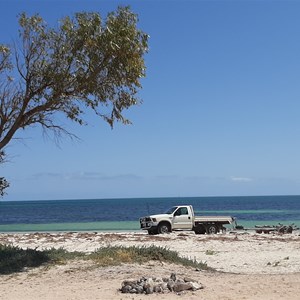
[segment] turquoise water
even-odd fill
[[[128,231],[139,230],[139,221],[117,221],[115,222],[97,222],[75,223],[63,223],[41,224],[20,224],[0,225],[0,232],[27,232],[32,231],[36,232],[55,231]]]
[[[254,225],[277,225],[278,223],[287,224],[295,223],[300,228],[300,196],[257,196],[255,197],[209,197],[167,198],[141,198],[119,199],[93,199],[71,200],[36,201],[0,201],[0,232],[55,231],[84,231],[139,230],[139,218],[146,215],[165,212],[169,207],[176,205],[193,205],[196,215],[229,215],[237,218],[238,224],[248,227],[254,227]]]

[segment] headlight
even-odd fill
[[[152,221],[155,222],[157,221],[156,218],[152,218]]]

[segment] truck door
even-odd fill
[[[193,225],[191,213],[189,211],[187,207],[180,207],[174,212],[173,223],[173,229],[192,229]]]

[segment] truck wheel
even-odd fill
[[[160,225],[159,223],[158,229],[158,233],[162,234],[166,233],[171,232],[171,226],[167,223],[161,223]]]
[[[212,224],[213,225],[208,225],[206,229],[207,234],[214,234],[218,233],[218,227],[216,225]]]

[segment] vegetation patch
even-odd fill
[[[35,249],[28,249],[24,250],[20,248],[7,245],[0,245],[0,274],[8,274],[21,271],[28,267],[37,267],[44,263],[49,262],[49,257],[46,252],[39,251]]]
[[[173,251],[163,247],[152,246],[148,247],[137,247],[133,246],[129,247],[113,246],[108,246],[110,247],[101,248],[92,253],[88,256],[99,264],[104,266],[109,265],[118,265],[122,263],[145,263],[151,261],[158,261],[162,262],[171,263],[203,269],[207,270],[208,268],[206,264],[197,262],[194,258],[194,260],[188,258],[180,257],[176,251]]]
[[[78,251],[73,252],[69,252],[62,248],[57,249],[53,248],[50,248],[52,249],[42,251],[47,255],[48,259],[49,257],[49,262],[55,264],[63,264],[70,260],[81,258],[85,258],[87,256],[85,253],[81,252],[76,252]]]
[[[120,265],[124,263],[137,263],[141,264],[151,261],[158,261],[168,263],[172,263],[192,267],[203,270],[207,270],[209,269],[206,264],[187,258],[180,257],[176,251],[172,251],[166,248],[154,246],[146,247],[133,247],[111,246],[100,248],[90,254],[86,254],[81,252],[69,252],[64,249],[52,249],[41,251],[34,249],[23,250],[21,248],[3,245],[0,245],[0,274],[10,274],[16,272],[20,272],[29,267],[37,267],[43,264],[63,264],[70,260],[78,259],[91,260],[100,266],[111,266]]]

